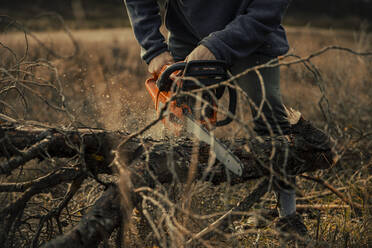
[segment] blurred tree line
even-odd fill
[[[29,18],[34,17],[41,13],[49,11],[56,12],[62,15],[66,20],[99,20],[116,18],[127,19],[126,12],[122,0],[60,0],[56,1],[44,0],[0,0],[0,14],[6,14],[18,19],[26,20]],[[343,22],[350,27],[354,27],[363,20],[372,21],[372,0],[311,0],[292,0],[286,18],[287,23],[300,25],[308,23],[318,26],[322,26],[322,21],[325,22],[323,26],[332,26],[338,22]],[[122,23],[128,24],[128,21]],[[163,2],[166,0],[158,0]],[[346,22],[354,22],[348,24]]]
[[[338,18],[343,18],[353,16],[359,17],[362,19],[367,19],[372,20],[372,0],[310,0],[292,0],[291,4],[288,11],[288,14],[301,14],[317,16],[322,15],[327,15],[331,17]]]
[[[47,0],[0,0],[0,14],[6,14],[5,11],[8,11],[13,14],[26,17],[33,17],[44,12],[56,12],[62,16],[67,19],[76,18],[76,14],[81,16],[81,13],[76,13],[83,10],[85,18],[102,18],[111,16],[116,15],[122,15],[124,9],[123,0],[51,0],[53,1]]]

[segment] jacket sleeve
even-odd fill
[[[289,0],[252,0],[243,14],[239,15],[222,30],[211,33],[211,34],[203,39],[199,44],[203,44],[210,49],[217,59],[222,59],[230,63],[235,58],[241,58],[246,57],[253,53],[258,48],[263,45],[268,35],[280,27],[283,15],[289,4]]]
[[[136,38],[141,46],[141,55],[142,59],[149,63],[155,57],[163,52],[168,50],[168,46],[165,42],[165,38],[164,37],[159,30],[162,23],[158,4],[156,0],[124,0],[125,2],[129,18]]]

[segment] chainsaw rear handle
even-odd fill
[[[171,87],[173,82],[170,77],[174,72],[179,71],[183,71],[183,76],[192,77],[196,77],[200,81],[202,85],[206,86],[210,86],[218,83],[222,81],[227,79],[227,66],[226,62],[219,60],[194,60],[196,61],[174,63],[168,67],[162,72],[157,81],[156,84],[159,90],[167,92],[171,90]],[[228,110],[230,114],[235,115],[236,111],[237,99],[236,89],[227,85],[229,94],[229,106]],[[190,80],[185,80],[182,89],[185,90],[191,90],[196,88],[201,86]],[[215,123],[216,127],[224,126],[232,122],[232,118],[228,116],[224,119]],[[209,94],[212,93],[209,91],[205,91]],[[222,97],[222,95],[217,97],[218,98]]]

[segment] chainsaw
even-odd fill
[[[212,135],[208,132],[217,127],[225,126],[231,122],[232,118],[236,111],[237,95],[234,87],[219,84],[228,79],[227,66],[224,61],[197,60],[189,62],[180,62],[164,66],[158,75],[154,75],[145,81],[146,89],[150,94],[155,105],[156,111],[163,116],[162,120],[163,124],[175,134],[180,135],[185,132],[195,136],[200,140],[210,145],[218,160],[225,165],[227,169],[240,176],[242,175],[242,163],[227,147]],[[217,120],[218,102],[222,97],[227,88],[229,95],[228,115],[222,120]]]

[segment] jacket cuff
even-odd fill
[[[199,42],[199,44],[201,44],[205,46],[213,53],[217,60],[222,60],[226,62],[227,64],[231,65],[232,61],[232,56],[228,52],[224,52],[229,50],[228,49],[223,47],[226,47],[227,45],[215,35],[212,33]]]
[[[169,51],[166,43],[162,43],[162,44],[156,47],[153,47],[147,50],[145,50],[142,46],[141,51],[141,58],[148,64],[149,64],[151,60],[162,53],[166,51]]]

